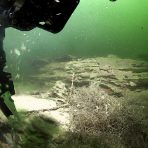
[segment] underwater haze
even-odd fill
[[[55,34],[36,28],[30,31],[21,31],[11,28],[7,28],[4,44],[7,57],[7,63],[6,70],[11,73],[15,88],[16,94],[12,96],[19,116],[19,120],[7,122],[0,112],[0,148],[2,142],[10,146],[11,144],[15,148],[80,148],[84,147],[93,148],[148,148],[148,0],[118,0],[114,1],[108,0],[80,0],[80,3],[67,23],[63,30],[59,33]],[[13,130],[11,131],[10,125]]]
[[[22,57],[24,61],[31,58],[36,58],[36,56],[48,56],[50,57],[63,55],[68,54],[79,56],[99,56],[111,54],[115,54],[123,57],[126,56],[131,56],[148,55],[148,14],[147,7],[148,9],[148,4],[147,0],[118,0],[115,2],[111,2],[108,0],[90,0],[92,1],[81,0],[79,5],[61,33],[53,34],[42,30],[37,28],[29,32],[21,32],[17,30],[11,28],[7,30],[5,42],[5,46],[7,53],[9,56],[8,60],[15,61],[15,55],[10,53],[17,48],[23,55]],[[24,53],[20,51],[23,44],[30,52]]]
[[[141,0],[143,1],[135,0],[120,0],[113,2],[106,0],[90,0],[92,1],[81,0],[78,6],[62,31],[57,34],[53,34],[49,32],[36,28],[33,30],[28,32],[22,31],[17,30],[12,28],[8,28],[6,32],[5,45],[5,49],[7,56],[7,69],[12,72],[13,77],[22,78],[27,76],[35,72],[36,68],[35,66],[31,66],[34,61],[42,58],[42,59],[46,58],[50,60],[60,58],[68,55],[76,57],[92,57],[114,55],[118,56],[122,58],[138,58],[146,60],[148,59],[148,14],[147,7],[148,9],[148,4],[147,0]]]

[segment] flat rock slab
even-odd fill
[[[16,108],[18,112],[21,111],[37,111],[46,109],[50,111],[48,111],[38,112],[38,115],[45,116],[45,117],[53,120],[57,122],[58,124],[59,122],[59,125],[65,129],[68,129],[68,125],[70,124],[70,119],[68,111],[66,108],[60,108],[56,110],[49,110],[57,107],[56,101],[52,100],[43,99],[37,98],[33,96],[29,95],[14,95],[16,96],[12,96],[12,98],[14,101]]]
[[[37,98],[29,95],[14,95],[16,96],[12,96],[12,100],[13,99],[15,104],[18,111],[23,110],[29,111],[38,110],[47,109],[51,109],[56,107],[56,102],[52,100],[42,99]]]
[[[65,109],[62,108],[54,111],[47,112],[49,111],[47,111],[38,113],[40,114],[38,115],[45,116],[46,118],[53,119],[51,120],[58,122],[56,123],[60,123],[58,124],[65,129],[68,129],[70,123],[70,119],[69,112]]]

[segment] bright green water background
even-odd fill
[[[48,32],[44,31],[40,29],[35,29],[29,32],[21,32],[17,30],[11,28],[7,29],[5,43],[5,47],[7,54],[8,67],[14,70],[12,71],[16,71],[18,64],[21,68],[23,72],[27,67],[29,71],[29,65],[31,61],[37,58],[52,57],[57,57],[65,55],[84,56],[102,56],[110,54],[115,54],[124,57],[130,57],[128,58],[139,57],[148,58],[148,0],[118,0],[115,2],[111,2],[108,0],[81,0],[80,4],[67,24],[63,31],[57,34],[52,34]],[[17,54],[19,50],[19,57]]]

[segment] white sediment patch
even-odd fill
[[[37,110],[48,109],[55,108],[56,106],[56,102],[52,100],[42,99],[37,98],[29,95],[14,95],[16,96],[12,96],[12,100],[13,99],[15,104],[18,111],[23,110],[30,111]]]
[[[70,120],[68,108],[58,108],[57,104],[55,100],[50,100],[37,98],[33,96],[29,95],[14,95],[16,96],[12,96],[12,98],[14,101],[16,108],[18,112],[21,111],[39,111],[38,114],[39,115],[45,116],[45,117],[53,120],[57,122],[62,128],[67,129],[68,129],[70,122]],[[46,111],[41,111],[43,110],[48,110]],[[55,109],[56,108],[58,109]],[[52,110],[53,109],[55,110]]]

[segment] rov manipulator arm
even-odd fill
[[[4,50],[3,49],[3,42],[5,35],[5,28],[10,27],[12,27],[22,31],[28,31],[38,27],[52,33],[57,33],[61,31],[77,6],[79,2],[79,0],[0,0],[0,108],[7,118],[11,115],[17,115],[17,112],[15,107],[14,102],[11,98],[11,96],[15,94],[13,82],[11,79],[11,74],[3,71],[3,69],[6,63],[6,59]]]
[[[11,99],[11,95],[14,95],[15,94],[13,82],[11,79],[11,74],[3,71],[3,69],[6,63],[6,59],[4,50],[3,49],[3,42],[5,35],[5,28],[2,26],[0,26],[0,107],[5,116],[8,117],[11,115],[15,115],[17,114],[16,109],[14,103],[15,102]]]

